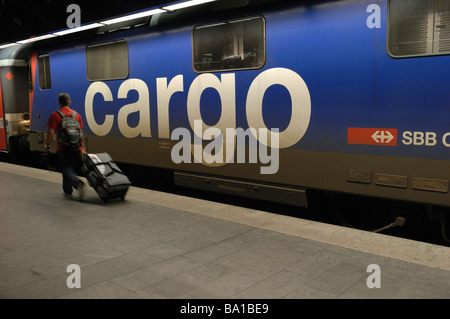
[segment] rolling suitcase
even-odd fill
[[[126,194],[131,184],[128,178],[120,169],[117,165],[107,153],[101,153],[97,154],[87,154],[84,160],[84,164],[82,170],[84,175],[88,181],[89,185],[93,187],[101,199],[106,203],[111,199],[120,198],[124,200]]]

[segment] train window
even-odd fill
[[[42,90],[51,89],[51,82],[50,65],[50,61],[49,56],[50,55],[46,54],[44,55],[40,55],[38,58],[39,81],[39,88]]]
[[[86,53],[87,76],[89,81],[109,80],[126,79],[129,75],[128,45],[125,40],[118,41],[87,46]]]
[[[389,0],[388,39],[388,51],[391,56],[396,57],[427,56],[434,55],[450,54],[450,0]]]
[[[231,20],[213,24],[198,26],[193,30],[193,67],[196,72],[203,72],[220,71],[242,69],[257,69],[263,67],[265,63],[265,22],[263,16],[256,16],[243,19]]]

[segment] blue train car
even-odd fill
[[[30,67],[34,86],[30,96],[31,113],[30,146],[32,151],[42,151],[48,116],[56,109],[58,93],[66,92],[72,96],[72,107],[84,117],[87,152],[108,152],[118,162],[170,169],[175,172],[175,181],[181,185],[307,206],[308,190],[352,194],[424,204],[434,207],[450,207],[450,105],[450,0],[407,0],[285,1],[258,0],[226,1],[218,0],[192,8],[169,10],[125,23],[103,25],[80,34],[54,38],[36,43],[30,49]]]

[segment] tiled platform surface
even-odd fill
[[[238,299],[367,298],[371,299],[414,298],[450,299],[450,248],[345,228],[279,215],[132,187],[125,201],[115,201],[105,205],[90,188],[83,203],[62,197],[59,173],[0,163],[0,298],[91,298],[133,298]],[[369,289],[367,267],[372,264],[379,264],[381,288]],[[70,264],[80,265],[81,288],[68,288],[67,280],[71,273],[66,270]]]

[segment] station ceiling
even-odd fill
[[[70,4],[76,4],[80,7],[81,19],[81,25],[87,24],[106,18],[111,18],[129,13],[170,3],[177,2],[174,0],[110,0],[106,1],[102,0],[0,0],[0,44],[26,39],[30,37],[67,28],[67,20],[73,12],[67,10]]]

